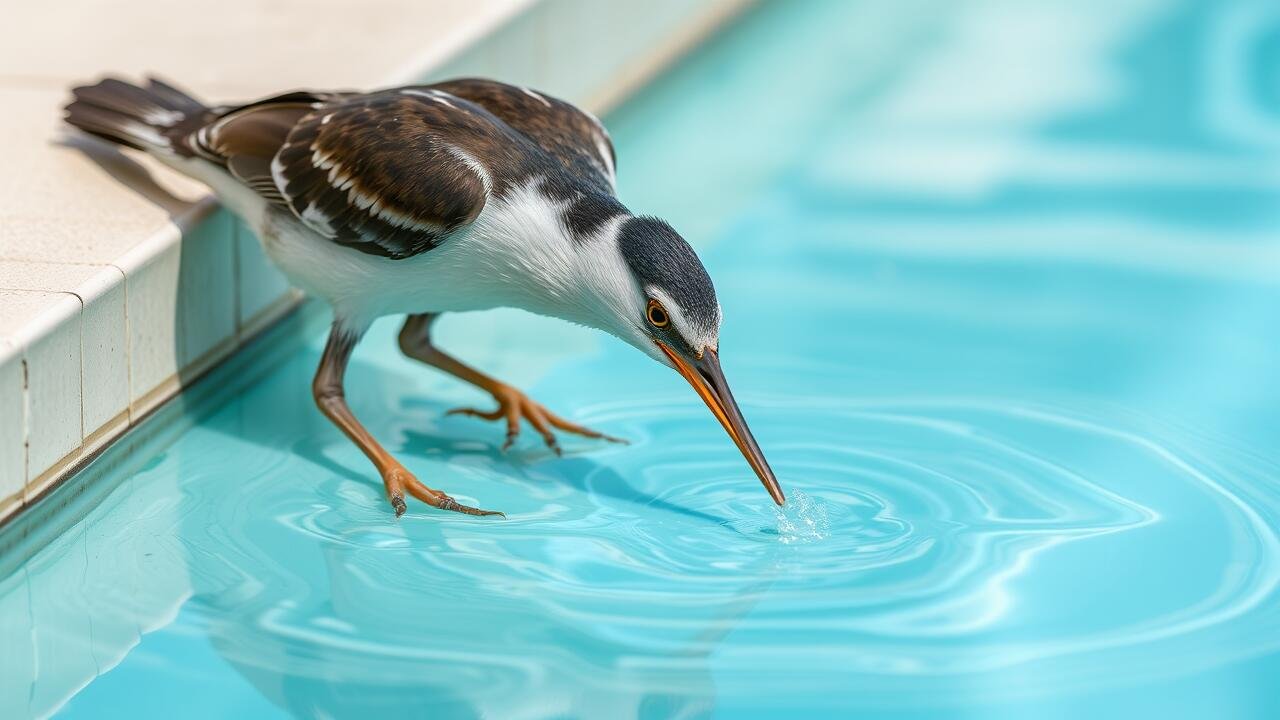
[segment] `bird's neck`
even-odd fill
[[[493,298],[492,304],[515,307],[539,314],[551,316],[613,332],[609,325],[621,309],[614,306],[636,296],[635,281],[618,251],[617,230],[630,215],[612,196],[606,200],[584,193],[564,201],[545,191],[543,184],[535,182],[492,198],[468,234],[469,251],[486,266],[477,274],[488,286],[483,293]]]

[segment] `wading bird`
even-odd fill
[[[784,503],[782,491],[745,422],[723,376],[717,354],[721,309],[706,270],[687,242],[667,222],[630,213],[615,195],[615,157],[609,136],[596,118],[568,103],[529,89],[476,78],[361,93],[295,91],[236,106],[209,107],[165,82],[150,78],[143,87],[112,78],[73,90],[74,100],[66,108],[66,121],[85,132],[142,151],[211,186],[223,204],[245,220],[261,240],[266,253],[294,284],[331,305],[335,319],[312,386],[318,408],[366,454],[378,470],[397,517],[405,512],[405,493],[437,508],[475,515],[501,514],[466,506],[419,481],[372,437],[344,402],[344,374],[354,346],[375,318],[392,314],[408,314],[398,340],[403,353],[490,392],[498,404],[491,412],[466,407],[452,412],[506,422],[508,448],[526,420],[558,454],[554,430],[614,440],[557,416],[520,391],[453,358],[432,344],[431,324],[443,312],[515,307],[607,331],[682,374],[735,442],[776,503]]]

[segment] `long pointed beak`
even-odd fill
[[[700,359],[686,360],[662,342],[657,342],[659,347],[698,394],[728,433],[775,502],[780,506],[784,504],[785,497],[773,473],[741,414],[722,372],[716,351],[707,348]]]

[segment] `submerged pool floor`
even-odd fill
[[[347,391],[357,414],[419,477],[467,502],[506,511],[506,520],[443,514],[415,504],[396,522],[368,463],[312,406],[308,385],[323,339],[316,334],[242,393],[187,412],[193,426],[100,482],[112,489],[90,513],[0,580],[0,716],[199,717],[670,718],[719,717],[1280,717],[1280,81],[1280,12],[1273,2],[838,2],[774,3],[754,12],[608,120],[619,149],[622,198],[635,210],[663,215],[698,244],[725,307],[721,359],[756,434],[796,507],[781,519],[731,443],[678,376],[618,342],[560,323],[508,311],[443,319],[442,343],[571,418],[633,440],[626,448],[567,438],[567,456],[554,458],[531,434],[504,456],[501,427],[442,413],[485,398],[398,355],[393,320],[380,323],[355,354]]]

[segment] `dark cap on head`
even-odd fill
[[[666,222],[656,218],[638,216],[627,219],[619,229],[618,240],[621,255],[642,286],[651,285],[661,289],[675,302],[686,319],[696,329],[714,335],[718,327],[719,314],[718,303],[712,282],[702,263],[690,245]]]

